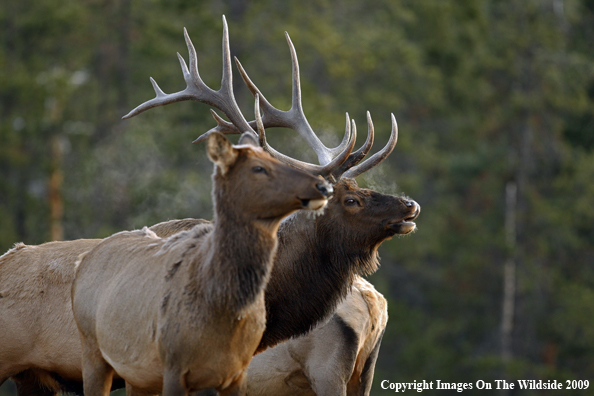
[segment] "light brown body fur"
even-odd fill
[[[276,232],[283,217],[313,202],[318,209],[325,200],[323,190],[329,187],[318,178],[281,164],[260,149],[245,146],[233,148],[222,135],[216,134],[208,140],[208,155],[217,166],[213,179],[213,196],[216,220],[214,227],[199,226],[166,239],[159,238],[150,230],[123,232],[105,239],[81,259],[72,288],[73,312],[82,340],[84,392],[87,396],[107,395],[114,371],[122,377],[133,392],[165,395],[183,395],[190,391],[213,387],[223,394],[243,393],[241,389],[247,367],[261,338],[265,325],[264,288],[268,280],[277,241]]]
[[[124,232],[107,239],[87,255],[81,265],[89,264],[79,272],[81,279],[88,279],[88,283],[80,281],[75,296],[86,301],[82,304],[73,303],[83,336],[85,347],[92,353],[100,352],[102,358],[131,385],[145,391],[156,394],[160,393],[163,386],[163,376],[170,375],[190,389],[194,387],[214,387],[224,389],[240,379],[258,343],[265,326],[264,294],[260,292],[248,306],[230,310],[227,289],[206,283],[195,288],[188,280],[207,279],[213,283],[219,281],[212,273],[217,269],[204,266],[195,269],[183,258],[196,248],[198,257],[208,257],[211,241],[197,229],[169,239],[161,239],[149,231]],[[167,261],[149,261],[149,257],[166,256]],[[111,251],[117,252],[117,258],[105,257]],[[91,287],[95,285],[107,285],[107,290]],[[199,306],[191,305],[193,299],[201,302]],[[105,262],[110,264],[99,266],[97,262]],[[142,283],[135,282],[142,278]],[[215,342],[222,339],[226,342]]]
[[[32,366],[38,375],[45,371],[55,373],[66,379],[82,381],[82,370],[79,363],[82,353],[76,326],[71,313],[71,301],[69,292],[74,275],[74,264],[79,254],[87,251],[99,243],[101,239],[81,240],[65,242],[52,242],[37,246],[17,245],[0,258],[0,269],[5,276],[1,277],[0,288],[4,300],[0,300],[1,313],[0,318],[0,359],[2,380]],[[332,318],[306,335],[283,343],[256,356],[248,368],[248,394],[309,395],[322,387],[339,391],[347,387],[343,367],[350,371],[348,382],[350,388],[361,386],[361,376],[365,363],[381,338],[387,319],[387,306],[384,297],[362,278],[356,277],[351,294],[336,308],[335,315],[345,318],[360,338],[355,362],[339,354],[344,350],[343,341]],[[199,220],[188,219],[169,223],[172,227],[167,227],[165,223],[153,228],[165,237],[194,226]],[[56,382],[47,374],[44,379],[46,388]],[[314,364],[323,363],[327,370],[320,372]],[[331,353],[320,352],[331,347]],[[367,311],[363,309],[362,302],[366,303]]]
[[[79,380],[82,376],[80,361],[81,356],[78,332],[71,314],[71,302],[69,290],[74,278],[74,267],[78,256],[96,245],[100,240],[81,240],[66,242],[51,242],[36,246],[27,246],[20,243],[0,257],[0,383],[26,369],[34,368],[40,373],[44,371],[56,373],[66,379]]]

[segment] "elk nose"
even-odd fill
[[[415,201],[411,200],[405,200],[404,202],[405,206],[410,207],[415,207],[413,206],[417,205]]]
[[[329,196],[332,195],[333,191],[333,189],[331,185],[324,183],[318,183],[316,186],[318,190],[321,194],[325,196]]]

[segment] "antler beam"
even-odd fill
[[[290,38],[289,34],[285,32],[291,55],[292,67],[292,104],[289,110],[283,111],[271,105],[259,89],[252,81],[237,58],[235,60],[238,69],[246,85],[255,97],[257,93],[260,98],[260,104],[263,114],[263,122],[265,128],[277,127],[284,127],[294,130],[301,135],[317,154],[320,165],[325,165],[329,163],[349,146],[350,137],[346,132],[340,145],[334,148],[328,148],[321,142],[311,127],[303,111],[300,80],[299,64],[295,48]],[[205,139],[209,133],[215,130],[224,133],[239,133],[232,124],[213,114],[218,125],[214,128],[197,138],[194,142],[199,142]],[[254,128],[255,122],[251,120],[250,125]]]
[[[170,94],[164,93],[152,77],[150,79],[156,94],[155,98],[140,105],[122,118],[127,119],[155,107],[186,100],[193,100],[207,104],[218,109],[223,112],[240,132],[251,131],[256,134],[255,129],[251,127],[242,114],[236,102],[233,92],[231,59],[230,54],[228,28],[226,20],[223,15],[223,69],[221,87],[218,91],[213,90],[204,83],[199,74],[196,50],[190,39],[186,29],[184,27],[184,35],[189,54],[190,68],[181,55],[177,54],[187,86],[184,90]]]
[[[374,130],[372,120],[369,112],[367,112],[368,134],[366,141],[360,149],[355,152],[350,153],[345,161],[341,160],[346,149],[353,147],[351,143],[356,137],[356,128],[353,120],[351,129],[349,127],[349,118],[347,113],[345,134],[340,145],[332,149],[326,147],[318,138],[307,120],[303,111],[300,80],[299,65],[295,48],[287,32],[285,33],[291,54],[292,68],[292,105],[288,111],[282,111],[270,104],[260,90],[253,82],[237,58],[235,60],[239,71],[247,87],[253,95],[259,97],[260,105],[263,113],[262,117],[264,128],[279,127],[284,127],[297,131],[317,154],[320,165],[329,165],[341,162],[340,166],[332,166],[332,172],[327,177],[332,180],[336,180],[343,176],[353,178],[381,163],[392,151],[397,141],[397,125],[393,116],[393,126],[390,140],[382,150],[359,165],[359,163],[370,151],[374,141]],[[269,152],[280,160],[303,169],[315,165],[296,160],[278,152],[269,145],[264,137],[260,136],[261,145]],[[235,126],[221,118],[213,111],[213,116],[217,122],[217,126],[199,137],[193,142],[199,142],[203,140],[213,131],[218,131],[224,133],[239,133]],[[352,130],[355,137],[350,135],[350,130]],[[251,121],[250,125],[254,126],[255,121]],[[335,161],[338,157],[341,161]]]

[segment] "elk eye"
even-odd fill
[[[344,201],[345,205],[349,206],[353,206],[357,204],[357,201],[353,198],[348,198]]]
[[[255,173],[262,173],[266,174],[267,173],[266,169],[261,166],[256,166],[252,168],[252,171]]]

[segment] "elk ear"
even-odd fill
[[[213,163],[218,166],[222,175],[225,175],[230,167],[234,164],[237,158],[237,151],[226,137],[222,133],[214,132],[209,135],[207,143],[207,152],[208,156]]]
[[[259,147],[259,142],[256,136],[253,132],[245,131],[241,136],[238,142],[238,145],[248,145],[256,147]]]

